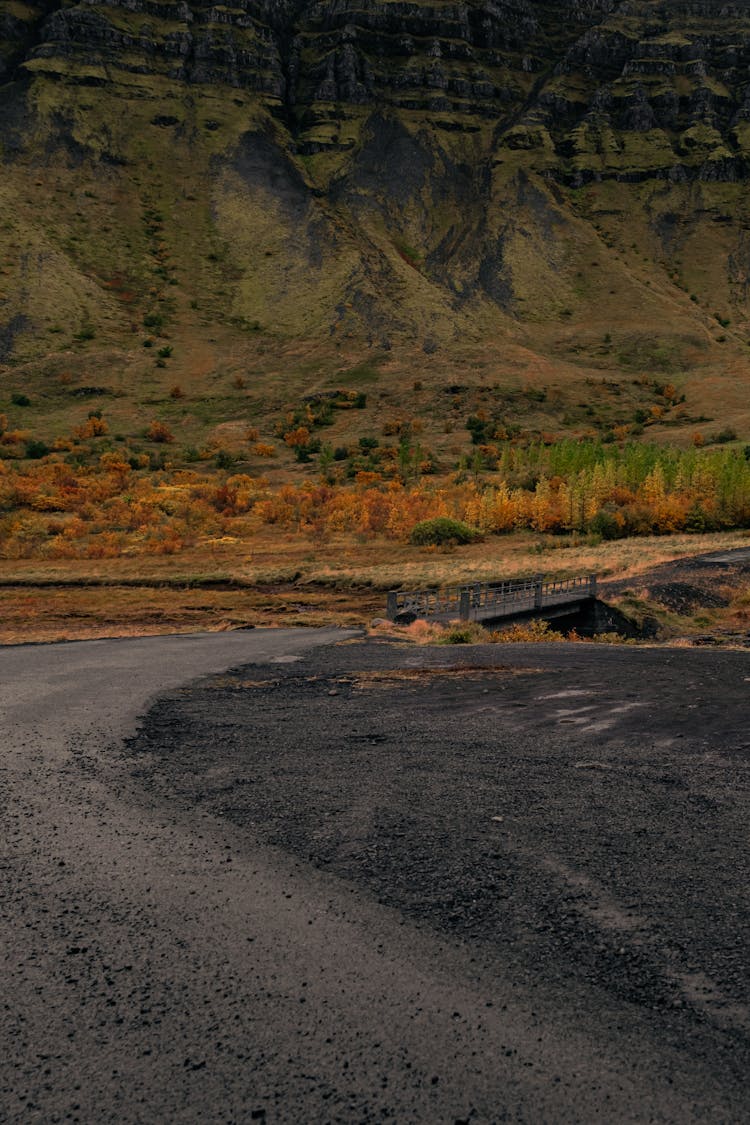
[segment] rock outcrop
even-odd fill
[[[59,5],[45,1],[29,6],[8,5],[0,20],[1,64],[5,81],[34,73],[100,86],[146,74],[186,86],[225,88],[261,97],[289,129],[301,155],[348,148],[340,124],[368,109],[390,107],[403,114],[429,114],[436,129],[480,130],[491,124],[501,145],[539,152],[558,177],[580,180],[609,175],[630,180],[656,175],[714,180],[744,176],[750,114],[750,7],[743,3],[724,5],[676,0],[546,0],[480,0],[430,4],[404,0],[240,0],[230,7],[177,0],[173,3],[133,0],[120,4]]]
[[[204,217],[191,226],[205,275],[219,239],[228,264],[221,286],[223,313],[288,334],[351,332],[381,343],[400,330],[437,341],[519,325],[594,316],[602,286],[591,275],[607,259],[608,291],[638,319],[673,317],[676,298],[683,322],[706,315],[709,302],[736,326],[746,323],[749,258],[743,185],[750,174],[750,2],[709,3],[705,0],[240,0],[229,6],[185,0],[64,3],[38,0],[27,4],[0,3],[0,141],[6,168],[84,166],[117,183],[121,231],[138,208],[182,177],[184,197],[202,200]],[[130,236],[103,248],[89,231],[66,236],[68,217],[53,201],[40,248],[50,241],[86,279],[118,271],[146,285],[142,254]],[[34,278],[25,280],[26,300],[5,296],[5,323],[38,324],[43,301],[33,302]],[[656,286],[644,301],[644,281],[613,252],[621,244],[647,258]],[[60,292],[81,317],[91,301],[69,283]],[[708,268],[690,266],[705,245],[712,255]],[[175,229],[175,256],[186,251]]]

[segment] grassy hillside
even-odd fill
[[[453,3],[245,4],[225,12],[199,4],[58,5],[0,2],[0,120],[0,408],[9,429],[53,445],[84,425],[90,410],[103,411],[110,437],[136,453],[153,450],[144,436],[154,419],[170,427],[173,463],[223,450],[275,479],[311,471],[279,436],[280,422],[314,397],[352,391],[367,396],[360,409],[335,409],[325,440],[335,446],[418,422],[422,443],[446,472],[472,452],[466,421],[479,412],[516,435],[596,434],[608,440],[641,435],[688,444],[695,435],[750,437],[748,325],[748,203],[743,161],[750,134],[743,102],[750,54],[746,6],[718,16],[707,6],[643,1],[625,6],[570,3],[467,5],[465,19]],[[25,453],[27,439],[1,447],[7,457]]]

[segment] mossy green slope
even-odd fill
[[[328,385],[364,358],[375,355],[386,395],[404,388],[406,378],[574,386],[609,375],[666,375],[686,386],[696,418],[705,410],[745,425],[750,254],[746,167],[750,136],[750,8],[673,0],[505,2],[239,0],[233,7],[137,0],[125,5],[2,2],[0,6],[0,358],[6,388],[29,378],[36,387],[71,367],[77,379],[118,386],[140,415],[144,399],[164,397],[169,379],[217,400],[215,422],[232,418],[226,381],[244,371],[268,407]],[[165,368],[154,368],[154,347],[168,342],[173,351]]]

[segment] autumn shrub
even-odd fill
[[[103,534],[125,535],[122,549],[133,554],[172,553],[205,535],[249,537],[260,522],[312,536],[352,535],[361,541],[382,537],[401,542],[425,542],[428,546],[472,541],[479,533],[504,533],[517,528],[559,534],[563,546],[583,534],[601,538],[750,527],[750,461],[742,448],[679,449],[634,443],[621,448],[592,441],[499,446],[498,476],[493,483],[468,478],[408,484],[391,473],[391,459],[376,459],[359,445],[341,449],[347,460],[337,463],[334,447],[321,448],[320,470],[328,463],[324,476],[270,488],[267,481],[215,472],[220,446],[184,450],[180,463],[195,461],[198,472],[173,467],[165,457],[166,445],[152,447],[149,453],[133,448],[56,441],[52,455],[26,460],[23,455],[33,436],[29,430],[0,433],[0,511],[3,515],[3,551],[6,557],[84,558],[88,550],[112,552],[113,542],[95,542]],[[51,530],[48,518],[40,524],[38,515],[65,512],[64,529]],[[88,438],[107,425],[97,411],[85,423]],[[164,423],[153,422],[150,439],[167,441],[172,437]]]
[[[170,430],[166,424],[157,420],[153,420],[150,424],[145,433],[146,439],[157,443],[170,443],[174,441],[174,435]]]
[[[121,451],[106,451],[99,456],[99,464],[105,471],[117,473],[126,474],[131,472],[132,468],[125,452]]]
[[[74,430],[74,435],[77,439],[82,440],[104,436],[108,433],[109,428],[107,423],[99,411],[89,413],[85,422]]]
[[[92,538],[85,547],[85,557],[91,559],[118,558],[122,553],[124,538],[121,534],[110,532],[104,532]]]
[[[660,526],[656,518],[656,514],[653,507],[647,503],[634,503],[621,508],[622,517],[624,521],[623,534],[627,537],[634,537],[647,536],[654,533],[662,534],[669,530],[676,530],[676,528],[668,528],[664,526]]]
[[[262,442],[256,442],[251,448],[251,453],[255,456],[266,458],[271,458],[275,457],[277,452],[275,446],[271,444]]]
[[[602,508],[589,520],[588,531],[604,540],[613,540],[623,537],[626,533],[626,525],[625,520],[621,513],[608,508]]]
[[[6,430],[0,437],[0,445],[11,447],[17,445],[27,442],[31,437],[30,431],[25,430]]]
[[[502,643],[527,643],[560,642],[567,640],[561,632],[552,629],[548,622],[541,619],[534,619],[528,622],[517,622],[493,634],[493,640]]]
[[[610,645],[624,645],[633,646],[638,643],[637,639],[632,637],[626,637],[616,632],[605,632],[595,634],[590,638],[585,638],[594,643]],[[566,639],[571,640],[575,639],[579,640],[583,640],[584,638],[570,636]]]
[[[488,643],[493,639],[491,633],[478,623],[470,622],[455,622],[446,628],[436,639],[436,643],[440,645],[452,645]]]
[[[436,643],[438,639],[443,634],[443,627],[436,623],[418,618],[407,626],[404,631],[410,641],[419,644],[429,644]]]
[[[465,545],[473,542],[482,537],[480,531],[459,520],[442,516],[420,521],[412,528],[409,539],[412,544],[418,546]]]
[[[289,447],[294,448],[308,445],[311,435],[309,428],[305,426],[300,426],[286,432],[283,436],[285,442]]]
[[[220,447],[215,456],[215,463],[217,468],[221,470],[227,470],[231,469],[235,462],[235,457],[230,451]]]

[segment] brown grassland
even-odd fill
[[[704,552],[749,546],[746,532],[661,536],[593,543],[584,539],[567,541],[563,550],[559,538],[535,532],[518,532],[461,547],[427,548],[381,539],[362,543],[352,536],[337,536],[317,550],[306,534],[269,527],[259,529],[250,543],[225,542],[199,545],[174,556],[150,556],[77,560],[5,559],[0,562],[1,644],[240,628],[333,624],[364,629],[384,614],[386,589],[397,586],[414,587],[522,576],[540,571],[553,576],[595,572],[606,578],[632,578],[636,590],[639,576],[657,564]],[[681,623],[681,631],[706,629],[706,618]],[[717,623],[732,616],[729,611],[712,615]],[[740,600],[748,591],[737,590],[734,595]]]

